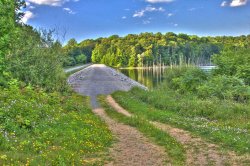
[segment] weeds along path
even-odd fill
[[[108,166],[112,166],[116,165],[123,166],[159,166],[164,165],[164,161],[165,155],[164,149],[151,143],[151,142],[138,131],[134,128],[127,125],[122,124],[115,121],[106,115],[105,111],[101,108],[97,108],[92,111],[99,116],[106,122],[110,129],[117,139],[117,142],[115,142],[112,149],[111,150],[111,156],[113,160],[109,163],[105,164]]]
[[[237,166],[244,165],[240,163],[242,159],[247,158],[244,156],[240,157],[238,156],[233,152],[222,152],[218,146],[214,144],[210,143],[209,143],[198,137],[194,136],[190,133],[187,131],[177,128],[172,127],[169,125],[157,122],[149,122],[151,123],[156,127],[168,133],[178,141],[185,147],[186,151],[187,158],[186,165],[218,165],[218,166],[225,165],[233,165]],[[133,115],[127,111],[123,108],[109,95],[107,99],[108,104],[112,107],[118,112],[126,116],[130,117]]]

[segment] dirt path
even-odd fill
[[[134,128],[130,127],[130,126],[119,123],[108,117],[103,109],[99,108],[93,110],[94,114],[95,113],[99,116],[106,122],[110,129],[117,139],[117,142],[116,142],[111,150],[111,156],[113,160],[105,165],[110,166],[158,166],[167,165],[165,164],[164,163],[164,158],[166,158],[165,154],[164,149],[151,143],[150,142],[150,141]]]
[[[152,124],[158,128],[159,128],[168,133],[178,141],[185,147],[187,154],[187,159],[186,164],[191,166],[196,165],[219,165],[217,166],[226,165],[230,165],[237,166],[244,165],[242,161],[250,158],[248,157],[250,156],[236,156],[234,152],[222,152],[217,145],[210,143],[209,143],[198,137],[193,136],[192,134],[187,131],[177,128],[175,128],[165,124],[157,122],[151,122]],[[116,103],[114,99],[110,96],[107,97],[107,102],[118,112],[130,117],[133,114],[131,114]]]
[[[93,110],[93,112],[99,116],[106,122],[114,136],[117,138],[111,150],[111,154],[112,162],[105,164],[109,166],[111,165],[128,166],[157,166],[166,165],[164,162],[166,158],[166,154],[163,148],[157,146],[152,143],[138,131],[134,128],[127,125],[122,124],[115,121],[106,115],[105,111],[101,108],[99,108],[99,104],[96,97],[101,94],[106,95],[118,90],[129,91],[132,87],[137,86],[146,89],[146,87],[138,83],[113,69],[101,64],[96,64],[88,67],[72,75],[68,78],[68,82],[77,93],[91,97],[91,103]]]

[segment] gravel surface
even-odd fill
[[[68,82],[72,87],[75,91],[83,95],[90,96],[91,98],[92,107],[94,108],[98,108],[99,106],[96,100],[96,96],[99,95],[104,94],[102,95],[107,95],[119,90],[123,91],[127,91],[131,89],[132,87],[137,86],[142,88],[146,90],[148,88],[141,84],[131,79],[123,74],[118,72],[114,69],[106,66],[102,64],[94,64],[72,75],[68,78]]]

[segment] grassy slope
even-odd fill
[[[227,101],[221,101],[210,99],[204,100],[200,100],[191,96],[181,96],[172,91],[168,91],[163,89],[148,92],[138,89],[134,89],[128,93],[124,92],[117,92],[112,95],[119,104],[134,114],[149,120],[157,121],[173,125],[178,127],[183,128],[217,143],[222,144],[225,148],[233,150],[240,153],[250,153],[250,135],[249,131],[250,127],[250,119],[249,121],[250,113],[249,104],[239,104]]]
[[[164,147],[167,153],[169,158],[167,161],[169,164],[169,162],[173,164],[174,165],[184,165],[186,159],[184,147],[172,137],[166,133],[155,127],[142,117],[136,116],[138,117],[127,117],[119,113],[118,113],[110,106],[105,102],[105,97],[100,97],[99,99],[101,102],[103,107],[109,116],[125,124],[135,127],[146,136],[159,145]]]
[[[8,164],[21,165],[27,164],[36,165],[42,164],[47,165],[70,165],[74,164],[79,165],[85,164],[87,165],[98,164],[102,165],[106,150],[110,145],[112,141],[112,136],[106,125],[98,118],[93,114],[87,104],[88,100],[87,98],[71,93],[63,95],[56,93],[49,94],[41,91],[35,91],[28,88],[20,90],[16,88],[8,90],[1,89],[0,98],[0,165]]]

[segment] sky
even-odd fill
[[[23,22],[36,28],[55,29],[58,33],[65,41],[74,38],[79,42],[86,39],[95,39],[101,37],[107,37],[115,34],[120,36],[124,36],[128,34],[138,34],[144,32],[159,32],[163,33],[170,32],[202,36],[216,36],[229,35],[234,36],[250,34],[250,0],[26,0],[25,14],[22,20]]]

